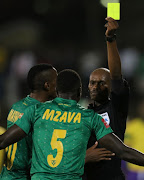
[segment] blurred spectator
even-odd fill
[[[144,127],[144,109],[143,111],[144,105],[144,100],[140,101],[137,108],[137,117],[132,119],[127,122],[127,126],[125,136],[125,144],[134,148],[144,153],[144,143],[143,139]],[[139,167],[141,166],[134,165],[130,163],[126,163],[127,172],[126,174],[127,180],[144,180],[144,167]]]
[[[0,46],[0,101],[3,96],[3,89],[4,75],[6,70],[7,64],[7,58],[8,54],[6,53],[8,53],[6,49],[4,47]]]
[[[144,98],[144,53],[143,53],[140,58],[140,59],[137,69],[136,73],[134,77],[135,81],[135,84],[137,88],[137,91],[138,95],[143,96]]]
[[[139,62],[140,58],[140,54],[138,50],[135,48],[126,48],[122,50],[121,49],[120,54],[122,66],[123,75],[128,79],[128,82],[132,81],[135,71],[136,72]]]
[[[5,83],[6,88],[5,95],[5,103],[7,103],[9,107],[7,108],[10,108],[12,104],[19,100],[21,98],[22,98],[27,95],[28,91],[28,89],[26,83],[26,77],[28,72],[31,67],[35,65],[36,61],[33,53],[31,52],[20,52],[22,53],[17,53],[12,57],[10,67],[10,73]]]
[[[83,93],[84,97],[87,96],[88,96],[88,86],[89,76],[92,71],[97,68],[102,67],[103,67],[104,60],[104,56],[102,51],[97,49],[94,51],[95,50],[91,51],[83,52],[80,57],[77,65],[79,69],[78,69],[80,74],[82,78],[83,89]]]

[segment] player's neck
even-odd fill
[[[35,99],[41,102],[44,102],[50,100],[45,93],[41,92],[32,92],[31,94],[30,92],[30,97]]]
[[[79,98],[74,95],[69,93],[65,94],[64,93],[60,93],[59,92],[58,97],[65,99],[74,100],[78,102],[79,100]]]

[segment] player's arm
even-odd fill
[[[116,155],[111,151],[108,150],[104,148],[96,148],[97,144],[94,145],[88,149],[87,150],[86,152],[85,163],[90,162],[98,162],[102,160],[111,160],[111,156],[112,156]],[[105,127],[104,121],[102,117],[96,113],[93,112],[95,111],[91,111],[95,114],[93,114],[92,124],[92,128],[94,131],[97,138],[98,139],[99,139],[104,136],[105,134],[109,134],[109,133],[113,132],[111,128],[109,126]],[[104,135],[103,134],[104,131]]]
[[[22,117],[21,115],[17,121],[16,121],[14,125],[9,128],[4,134],[0,136],[0,149],[2,149],[20,140],[26,136],[29,132],[31,128],[32,122],[34,118],[35,106],[32,106],[28,107],[22,115]]]
[[[26,136],[27,135],[20,127],[15,124],[16,125],[14,125],[7,130],[4,134],[0,135],[0,149],[3,149],[12,144],[20,140]]]
[[[137,165],[144,166],[144,154],[140,152],[125,145],[116,135],[112,133],[113,134],[108,134],[101,138],[98,142],[99,142],[101,146],[106,147],[104,148],[108,149],[116,154],[119,158],[129,162]]]
[[[92,162],[98,162],[104,160],[111,160],[111,158],[109,157],[116,155],[110,151],[105,149],[106,148],[96,148],[98,144],[98,142],[96,142],[93,146],[88,149],[87,150],[86,152],[85,163]]]
[[[119,54],[117,46],[116,40],[111,41],[113,42],[108,42],[107,40],[107,48],[108,60],[108,64],[110,72],[111,79],[121,79],[121,63]],[[114,37],[115,32],[118,28],[119,26],[117,22],[112,18],[108,17],[106,18],[107,22],[105,26],[106,27],[107,27],[105,35],[107,36],[105,37]]]

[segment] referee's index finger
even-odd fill
[[[110,22],[116,21],[111,17],[106,17],[105,20],[109,21]]]

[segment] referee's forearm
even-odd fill
[[[110,72],[111,78],[114,79],[120,79],[121,77],[121,63],[119,54],[116,41],[112,41],[114,42],[109,43],[111,42],[107,42],[107,50],[108,60],[108,64]]]
[[[113,133],[111,134],[105,135],[104,137],[99,140],[100,145],[101,145],[107,149],[108,149],[115,153],[119,158],[129,162],[140,166],[144,166],[144,154],[134,149],[127,146]]]
[[[121,155],[121,159],[122,159],[129,162],[140,166],[144,166],[144,153],[138,151],[132,148],[125,146],[123,153]]]

